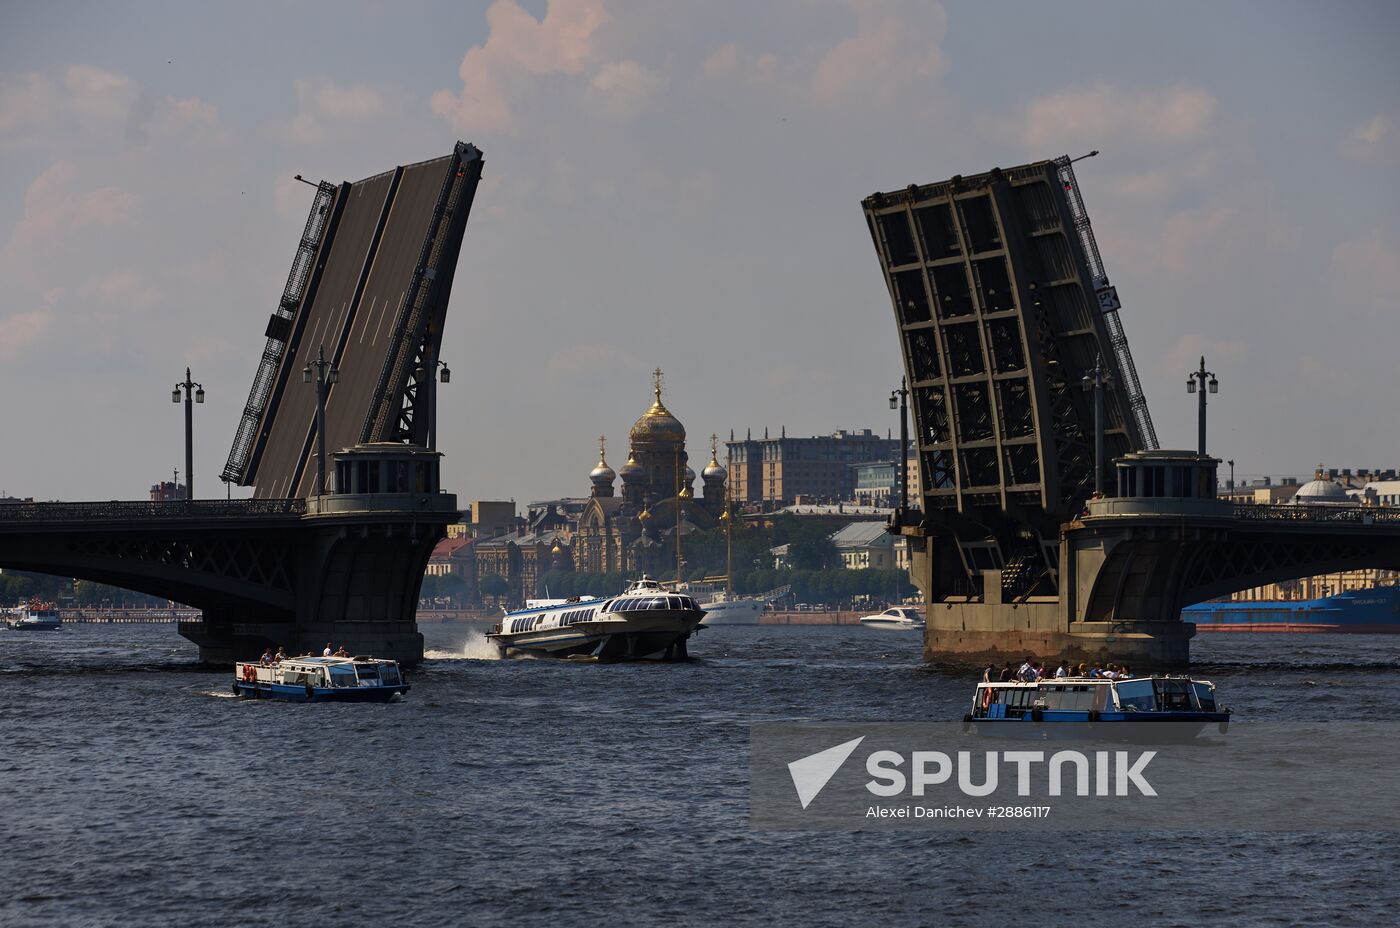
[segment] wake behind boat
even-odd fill
[[[646,576],[632,583],[622,595],[614,598],[582,597],[569,600],[529,601],[525,609],[507,613],[487,636],[505,656],[533,655],[554,657],[629,660],[649,658],[684,659],[687,655],[687,640],[698,629],[705,612],[692,596],[666,591],[658,582]]]

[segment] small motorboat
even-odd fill
[[[859,619],[860,624],[870,628],[890,630],[921,630],[925,628],[925,619],[917,609],[908,607],[892,607],[879,614],[866,616]]]
[[[300,702],[387,702],[396,696],[405,695],[409,689],[397,661],[367,657],[337,657],[306,656],[286,659],[269,664],[258,662],[239,662],[235,664],[233,694],[246,698],[269,698]]]

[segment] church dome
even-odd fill
[[[600,458],[598,463],[589,475],[590,482],[598,486],[612,486],[617,474],[605,461],[605,440],[600,438]]]
[[[706,483],[721,482],[727,478],[727,471],[717,460],[712,451],[712,457],[702,472],[702,478]]]
[[[624,481],[630,481],[638,479],[644,476],[644,468],[635,460],[635,454],[629,454],[627,461],[620,469],[619,473]]]
[[[686,436],[684,427],[662,403],[660,373],[658,369],[653,405],[636,421],[630,432],[632,443],[645,442],[683,443]]]
[[[1353,502],[1352,498],[1340,484],[1326,479],[1316,479],[1302,486],[1294,496],[1293,503],[1301,505],[1321,503],[1325,504],[1348,503]]]

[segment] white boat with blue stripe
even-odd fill
[[[687,658],[687,640],[698,630],[705,613],[694,597],[664,589],[658,582],[646,576],[630,585],[624,594],[614,597],[576,597],[564,600],[529,600],[525,609],[507,613],[487,636],[505,656],[541,656],[605,660],[633,660],[653,658],[680,660]]]
[[[1219,704],[1214,683],[1185,676],[1155,675],[1116,679],[1104,677],[1049,677],[1034,681],[986,682],[978,683],[970,712],[964,716],[964,730],[975,729],[978,734],[1034,738],[1081,737],[1091,728],[1099,735],[1135,737],[1155,731],[1158,736],[1193,738],[1209,725],[1216,725],[1221,735],[1227,731],[1232,711]]]
[[[238,662],[235,666],[234,694],[244,698],[267,698],[301,702],[385,702],[407,693],[410,687],[396,661],[363,657],[312,656],[308,655],[265,664],[261,662]]]

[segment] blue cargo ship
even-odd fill
[[[1195,623],[1197,631],[1311,633],[1400,633],[1400,586],[1386,586],[1352,591],[1320,599],[1292,601],[1227,601],[1202,603],[1188,607],[1181,612],[1183,621]]]

